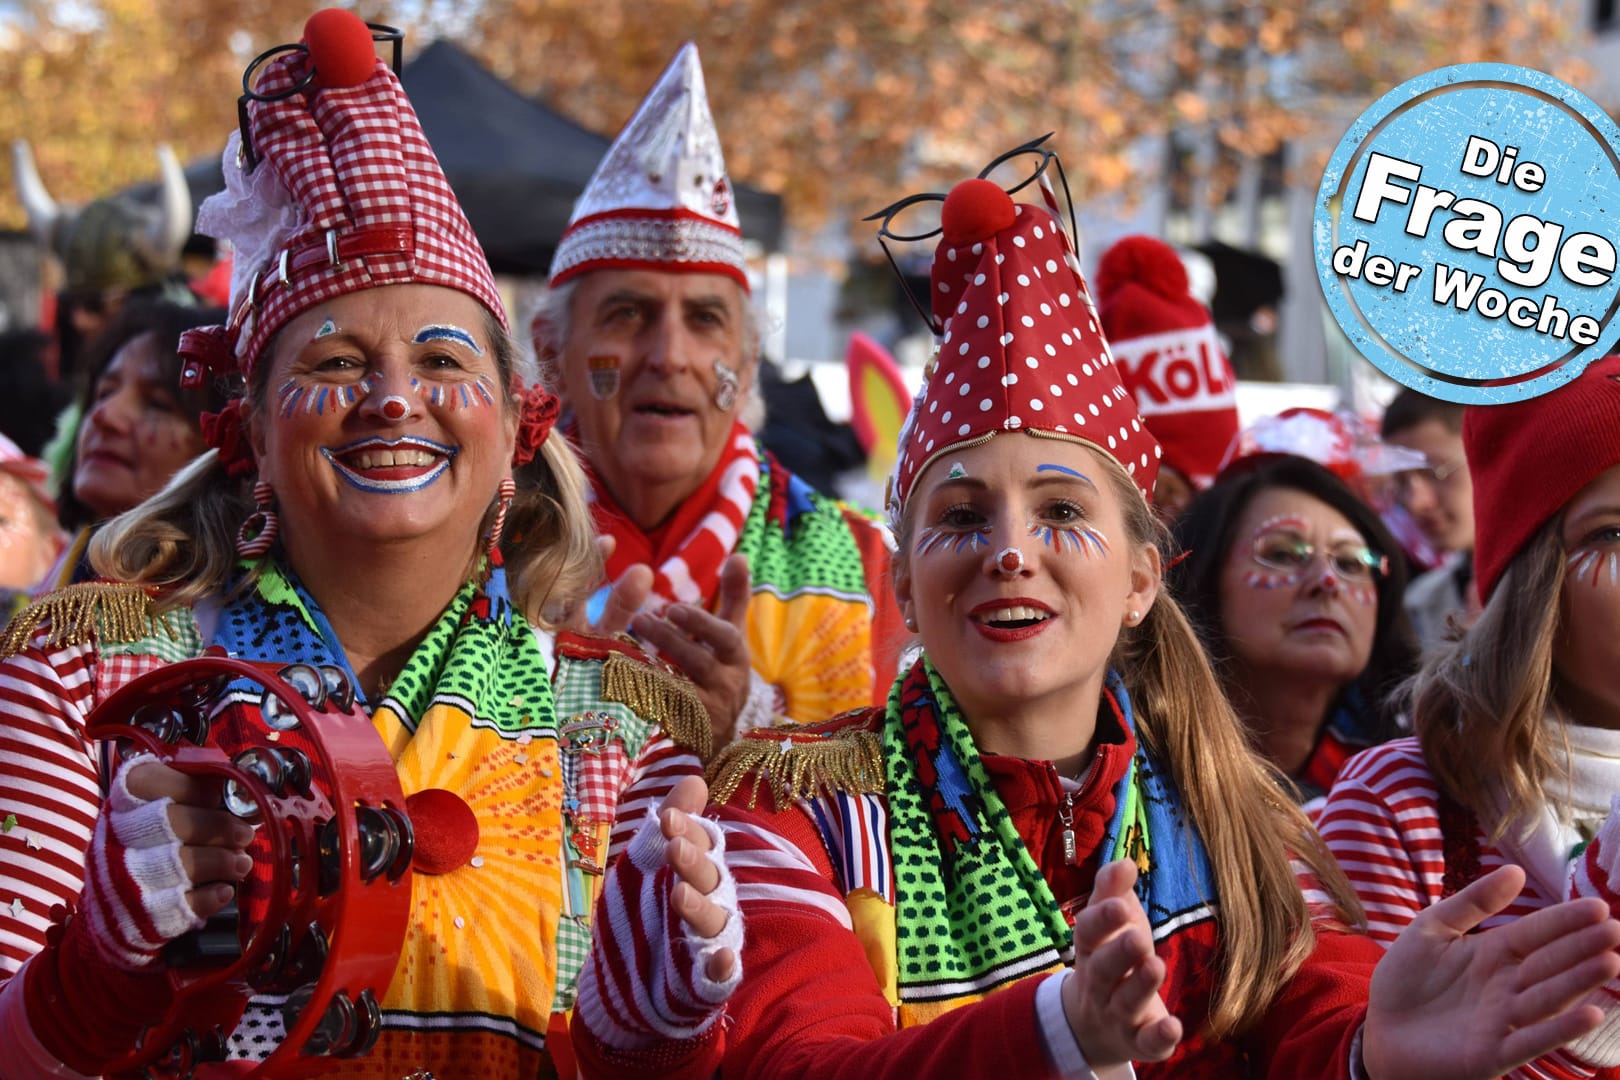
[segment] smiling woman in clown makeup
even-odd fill
[[[1422,916],[1387,954],[1346,927],[1361,916],[1346,879],[1246,740],[1176,599],[1161,586],[1163,529],[1148,503],[1159,457],[1098,332],[1063,229],[1053,215],[982,180],[959,184],[946,199],[931,292],[942,332],[937,354],[902,432],[890,503],[897,601],[923,653],[892,685],[888,703],[823,724],[755,730],[724,750],[711,768],[714,804],[697,778],[681,780],[610,871],[572,1030],[587,1077],[1124,1077],[1372,1077],[1376,1080],[1490,1077],[1595,1025],[1597,1009],[1568,1009],[1570,1000],[1620,971],[1620,925],[1594,902],[1556,907],[1503,933],[1465,933],[1511,900],[1522,879],[1512,870],[1491,875]],[[1290,864],[1295,859],[1322,895],[1308,908]]]
[[[336,298],[301,314],[278,332],[263,379],[264,393],[274,392],[275,402],[255,411],[250,428],[260,479],[275,489],[285,545],[297,563],[329,564],[345,577],[378,560],[377,545],[440,537],[443,555],[470,566],[478,547],[467,523],[482,517],[509,466],[519,418],[514,410],[497,407],[493,389],[502,383],[483,307],[468,294],[433,285],[404,285]],[[300,557],[305,549],[329,553],[318,560]]]
[[[91,713],[134,678],[205,652],[321,672],[322,697],[363,711],[404,797],[391,837],[409,856],[394,855],[387,887],[408,888],[409,918],[398,941],[374,927],[363,947],[393,978],[344,988],[358,1020],[317,1040],[290,1045],[316,982],[272,997],[254,974],[217,991],[227,1070],[276,1053],[342,1052],[357,1075],[465,1080],[569,1072],[566,1029],[604,867],[659,792],[700,768],[712,731],[693,685],[627,642],[564,632],[556,622],[601,576],[579,460],[553,429],[559,402],[520,360],[484,254],[441,174],[394,72],[374,55],[372,28],[336,8],[311,18],[300,45],[271,50],[223,163],[228,189],[202,207],[200,228],[234,245],[237,271],[228,323],[188,333],[180,348],[184,384],[232,394],[201,426],[209,450],[150,499],[107,524],[90,546],[103,580],[51,593],[17,615],[0,645],[0,816],[0,1038],[7,1076],[122,1075],[126,1056],[168,1025],[196,1022],[172,991],[164,950],[233,903],[243,939],[294,942],[292,927],[273,925],[274,829],[220,794],[219,784],[149,760],[103,757],[85,735]],[[219,689],[205,725],[209,746],[234,759],[296,746],[263,687],[243,679]],[[356,939],[336,930],[316,964],[324,981]]]

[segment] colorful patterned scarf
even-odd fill
[[[703,605],[716,593],[721,564],[735,547],[760,482],[759,450],[748,430],[736,422],[716,465],[701,487],[675,510],[673,516],[650,537],[625,515],[592,471],[592,513],[599,533],[614,536],[616,544],[606,566],[609,580],[616,580],[628,567],[643,562],[655,568],[653,595],[657,608],[673,601]]]
[[[434,787],[455,792],[474,810],[481,833],[473,862],[440,875],[413,874],[413,916],[393,981],[382,1003],[387,1031],[365,1064],[379,1075],[403,1076],[402,1064],[478,1053],[515,1074],[535,1075],[542,1058],[558,975],[556,945],[561,905],[562,784],[550,672],[533,631],[509,603],[503,571],[494,569],[483,583],[469,582],[457,593],[371,714],[375,727],[391,751],[405,795]],[[300,583],[271,557],[254,585],[225,606],[213,643],[242,658],[337,665],[354,675],[326,617]],[[233,706],[235,724],[261,727],[258,693],[243,683]]]
[[[955,701],[926,656],[893,684],[883,734],[890,847],[895,879],[897,977],[901,1026],[923,1023],[1026,975],[1055,969],[1072,960],[1072,930],[994,788]],[[1115,813],[1099,847],[1102,861],[1131,857],[1141,870],[1137,889],[1157,938],[1213,914],[1214,883],[1201,842],[1188,824],[1173,786],[1139,745],[1130,767],[1115,789]],[[1109,673],[1106,691],[1118,706],[1121,723],[1134,730],[1130,700],[1116,674]]]

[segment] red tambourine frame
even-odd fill
[[[108,1072],[108,1076],[251,1076],[272,1080],[315,1075],[335,1057],[362,1057],[375,1042],[381,1024],[378,1004],[394,974],[410,914],[412,837],[405,799],[387,749],[355,699],[346,675],[335,668],[267,664],[207,655],[142,676],[119,690],[93,712],[86,727],[91,738],[115,741],[118,753],[149,752],[179,772],[221,779],[227,806],[258,825],[255,874],[268,880],[268,898],[212,942],[223,959],[170,966],[175,1001],[163,1021],[145,1030],[136,1051]],[[224,1041],[255,993],[284,993],[301,1004],[276,1050],[264,1062],[222,1062]],[[226,686],[245,679],[265,689],[265,702],[278,706],[275,726],[226,721]]]

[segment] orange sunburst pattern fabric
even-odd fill
[[[491,1024],[522,1043],[543,1044],[557,978],[557,924],[562,905],[561,845],[563,784],[557,744],[549,731],[540,736],[475,726],[462,710],[441,700],[432,705],[413,734],[387,707],[372,717],[381,735],[396,751],[396,768],[405,793],[441,788],[459,795],[475,813],[480,831],[472,861],[446,873],[412,875],[413,915],[393,981],[382,1003],[385,1012],[456,1015],[455,1026],[481,1028]]]
[[[821,720],[869,703],[873,681],[870,613],[867,605],[844,598],[804,593],[784,600],[769,592],[756,591],[751,598],[747,628],[753,666],[762,679],[778,690],[777,712],[797,719]]]

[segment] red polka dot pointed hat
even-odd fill
[[[1162,450],[1145,427],[1111,357],[1067,236],[1055,214],[1039,205],[1016,203],[990,180],[974,179],[955,186],[942,208],[942,235],[931,274],[932,306],[942,339],[902,431],[896,470],[891,486],[890,511],[895,521],[916,480],[936,458],[952,449],[1006,432],[1032,432],[1084,443],[1112,457],[1131,476],[1145,500],[1150,500]]]

